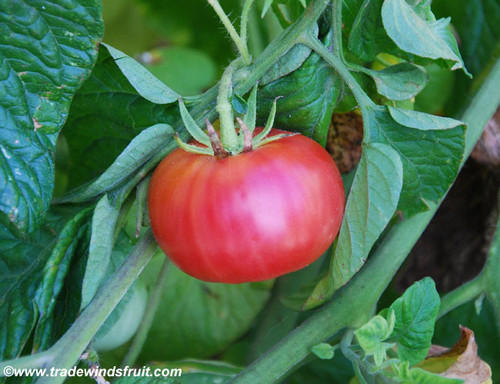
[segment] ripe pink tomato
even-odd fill
[[[285,137],[263,145],[249,152],[220,159],[210,156],[191,153],[181,149],[174,150],[159,165],[153,175],[149,189],[149,213],[153,232],[160,247],[182,271],[199,279],[212,282],[237,283],[260,281],[273,278],[302,268],[313,262],[330,246],[338,232],[343,215],[345,198],[343,186],[339,171],[327,151],[313,140],[299,134]],[[270,136],[285,132],[273,129]]]

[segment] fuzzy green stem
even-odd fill
[[[238,150],[239,145],[239,139],[235,127],[231,104],[229,100],[230,91],[232,87],[232,80],[234,73],[241,65],[241,60],[235,59],[225,70],[219,83],[219,90],[217,100],[217,107],[216,107],[220,120],[220,127],[221,139],[224,149],[231,153]]]
[[[245,47],[247,47],[247,35],[249,19],[249,16],[252,5],[254,2],[254,0],[245,0],[243,7],[241,18],[240,33],[240,37]]]
[[[238,34],[232,23],[222,8],[217,0],[207,0],[210,5],[212,6],[215,11],[234,42],[238,50],[246,65],[248,65],[252,62],[247,47],[246,40],[243,40]]]
[[[333,40],[334,41],[333,48],[335,53],[343,62],[343,58],[344,60],[342,41],[343,43],[342,34],[342,6],[343,0],[335,0],[332,9],[332,18]]]
[[[135,363],[145,343],[147,336],[152,324],[157,310],[162,298],[163,290],[170,264],[168,259],[166,257],[161,269],[148,301],[146,310],[143,316],[140,326],[126,355],[122,363],[122,367],[131,366]]]
[[[0,363],[1,368],[6,366],[23,367],[63,368],[68,369],[75,365],[101,326],[119,302],[150,259],[156,248],[156,244],[151,230],[148,230],[135,246],[120,268],[113,274],[105,285],[98,293],[65,334],[48,350],[42,353]],[[60,375],[55,377],[41,377],[37,380],[36,384],[61,384],[66,378]]]
[[[484,292],[484,280],[482,274],[472,280],[464,284],[452,291],[445,295],[441,300],[441,304],[440,309],[438,315],[438,319],[445,315],[452,310],[477,298]]]

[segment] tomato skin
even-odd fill
[[[190,153],[180,149],[175,150],[162,161],[154,173],[149,187],[149,212],[153,232],[160,247],[180,269],[192,276],[205,281],[229,283],[240,283],[267,280],[303,268],[318,258],[331,244],[339,230],[344,209],[345,196],[341,176],[335,164],[325,149],[311,139],[301,135],[293,135],[271,142],[249,152],[221,159],[209,156]],[[273,129],[271,135],[284,132]]]

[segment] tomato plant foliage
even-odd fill
[[[127,320],[121,318],[137,284],[146,285],[147,295],[140,295],[141,320],[131,342],[115,351],[98,353],[101,363],[131,365],[155,360],[158,367],[185,367],[183,378],[154,379],[121,378],[112,382],[235,383],[275,382],[285,378],[291,382],[345,382],[355,376],[359,382],[456,383],[443,372],[431,373],[420,367],[434,339],[450,341],[447,324],[470,320],[485,359],[495,373],[500,367],[493,341],[484,335],[498,334],[500,321],[498,232],[495,236],[483,271],[475,280],[440,298],[431,279],[421,280],[372,318],[372,312],[454,181],[485,124],[500,103],[500,3],[496,0],[453,1],[449,0],[322,0],[208,1],[214,12],[205,3],[143,0],[128,0],[119,6],[109,0],[26,0],[0,3],[0,367],[68,367],[94,364],[94,341]],[[359,113],[363,121],[362,157],[354,170],[343,176],[347,199],[338,237],[327,241],[315,253],[324,255],[304,269],[278,277],[314,260],[266,276],[278,279],[243,285],[205,283],[183,274],[159,252],[148,264],[157,247],[148,222],[158,211],[148,213],[147,194],[152,172],[164,158],[193,136],[184,123],[187,112],[199,138],[207,120],[223,131],[234,115],[253,127],[274,120],[273,128],[300,133],[325,146],[333,112]],[[170,215],[167,232],[187,239],[181,251],[190,253],[193,246],[204,251],[221,238],[199,241],[200,228],[182,226],[183,215]],[[295,240],[322,230],[298,214],[294,221],[312,227],[286,234]],[[449,310],[480,297],[485,300],[480,316],[466,305],[444,317]],[[64,378],[21,378],[11,382],[58,383]],[[192,223],[211,227],[217,224],[203,221],[201,207],[191,214]],[[199,269],[201,263],[184,256],[185,270]],[[291,137],[264,144],[253,153],[275,146]],[[304,163],[298,145],[287,154]],[[194,187],[183,190],[188,202],[198,193]],[[215,196],[222,202],[230,196],[227,186]],[[194,57],[203,58],[204,66],[186,65]],[[220,81],[214,85],[214,67],[220,75],[230,61]],[[324,196],[317,196],[316,207],[327,207]],[[310,356],[307,364],[292,374],[292,368]],[[233,42],[217,27],[218,17]],[[237,227],[242,239],[251,228]],[[236,247],[239,236],[227,230]],[[269,260],[288,255],[265,254]],[[238,249],[238,258],[245,259],[245,250]],[[279,206],[278,200],[258,203]],[[244,263],[241,271],[255,273]],[[179,47],[160,47],[164,41]],[[230,275],[225,281],[242,282]],[[286,244],[286,236],[273,240]]]

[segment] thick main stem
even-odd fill
[[[161,301],[163,290],[170,264],[168,258],[165,258],[161,269],[149,298],[147,305],[147,307],[138,330],[126,355],[121,365],[122,367],[131,366],[135,363],[145,343],[149,331],[153,323],[154,317]]]
[[[150,259],[156,248],[156,243],[150,228],[143,236],[134,248],[129,256],[122,265],[112,276],[74,323],[64,336],[45,353],[52,357],[50,363],[46,363],[45,367],[66,368],[71,368],[77,361],[103,323],[119,302]],[[37,380],[37,384],[58,384],[63,382],[65,378],[60,375],[56,377],[41,377]],[[29,355],[27,359],[35,357]]]

